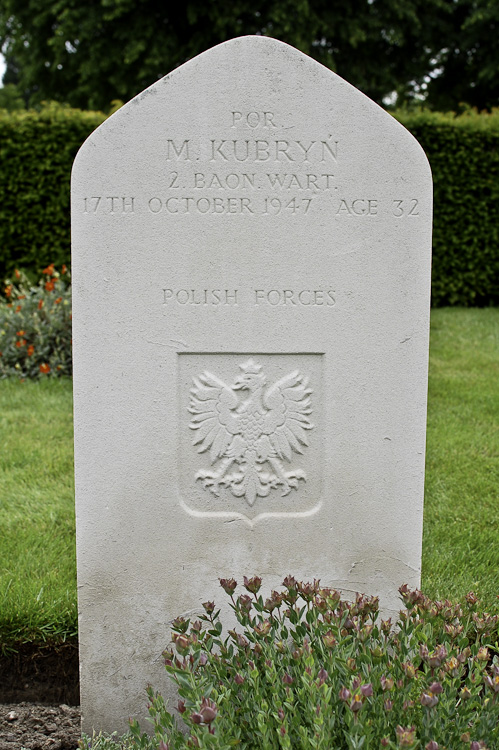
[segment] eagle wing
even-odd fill
[[[238,404],[238,397],[230,387],[210,372],[206,371],[197,377],[193,378],[193,387],[190,391],[191,395],[189,411],[192,415],[189,427],[197,431],[193,444],[198,446],[198,452],[202,453],[210,448],[210,458],[212,463],[225,454],[234,436],[240,432],[239,417],[234,412]]]
[[[303,453],[302,446],[308,446],[306,431],[314,428],[309,416],[312,412],[310,396],[312,392],[307,386],[309,381],[296,370],[290,373],[278,381],[265,392],[263,399],[264,406],[269,410],[265,415],[262,433],[266,434],[278,458],[291,460],[293,450],[299,453]]]

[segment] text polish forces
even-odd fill
[[[296,306],[314,307],[319,306],[330,307],[334,306],[336,302],[334,289],[273,289],[269,290],[259,289],[250,290],[226,289],[187,289],[163,288],[163,304],[191,305],[200,306],[216,306],[221,305],[236,306],[240,303],[250,303],[256,306],[287,306],[291,307]]]

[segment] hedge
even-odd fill
[[[11,275],[15,267],[31,271],[37,279],[41,269],[54,262],[59,268],[70,259],[70,176],[72,163],[79,148],[86,138],[106,117],[102,113],[82,111],[52,103],[39,111],[0,111],[0,278]]]
[[[482,306],[499,304],[499,108],[489,114],[470,111],[460,116],[423,111],[411,114],[396,113],[397,119],[411,131],[424,148],[432,168],[434,184],[433,264],[432,273],[432,304],[436,306],[451,305]]]
[[[396,117],[415,135],[428,155],[434,177],[434,226],[432,300],[434,306],[452,305],[477,306],[499,304],[499,109],[489,114],[467,113],[457,116],[426,111],[394,113]],[[12,273],[14,268],[22,268],[38,276],[41,269],[51,263],[61,266],[70,258],[69,189],[71,164],[78,149],[87,136],[105,119],[105,114],[71,109],[62,105],[52,104],[39,111],[0,112],[0,279]]]

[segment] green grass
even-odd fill
[[[432,310],[425,514],[422,588],[430,597],[460,599],[470,590],[475,590],[487,610],[499,612],[498,587],[499,559],[499,309],[447,309]],[[74,523],[71,380],[48,379],[40,382],[0,381],[0,430],[2,450],[0,456],[0,644],[8,646],[20,641],[61,640],[75,636],[77,623]]]
[[[479,595],[484,607],[499,612],[499,575],[499,309],[444,309],[432,310],[431,334],[425,506],[423,545],[423,568],[422,587],[426,594],[438,598],[460,598],[470,589]]]
[[[41,381],[0,380],[0,432],[2,449],[0,453],[0,643],[5,647],[20,641],[60,641],[76,635],[77,622],[72,430],[72,392],[70,379]]]

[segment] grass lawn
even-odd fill
[[[426,465],[425,518],[423,541],[423,591],[434,598],[459,598],[472,589],[490,611],[499,612],[499,460],[499,308],[475,309],[446,309],[432,310],[431,328],[429,396]]]
[[[0,380],[0,430],[2,449],[0,453],[0,644],[7,645],[12,642],[28,640],[60,640],[76,635],[77,627],[74,498],[72,427],[72,384],[70,379],[39,381]]]
[[[499,309],[444,309],[432,311],[425,515],[422,589],[431,597],[459,599],[472,589],[481,597],[485,609],[499,613],[499,379]],[[76,635],[77,624],[74,526],[71,380],[49,380],[41,382],[0,381],[0,432],[3,444],[0,459],[0,643],[5,647],[20,641],[62,640]]]

